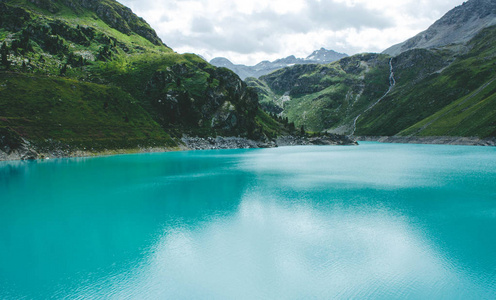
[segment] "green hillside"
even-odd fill
[[[163,43],[152,28],[128,8],[112,0],[9,0],[0,2],[0,112],[0,130],[31,142],[38,147],[57,147],[61,144],[74,149],[85,148],[126,148],[146,145],[173,146],[184,133],[204,136],[233,135],[259,139],[274,135],[273,119],[260,110],[257,94],[229,70],[212,66],[196,55],[175,53]]]
[[[383,101],[363,116],[357,123],[357,135],[383,135],[460,136],[495,137],[496,110],[491,109],[494,105],[494,88],[491,82],[496,78],[496,42],[495,38],[496,27],[491,27],[478,34],[468,45],[469,51],[462,54],[454,53],[452,61],[447,61],[447,65],[417,81],[410,78],[408,74],[419,74],[416,69],[406,66],[401,68],[398,74],[407,74],[406,79],[398,78],[398,85]],[[426,50],[411,50],[397,57],[408,55],[414,51],[422,51],[429,55],[430,59],[422,59],[415,63],[416,68],[423,65],[433,65],[436,61],[442,61],[443,58],[431,59],[441,51],[434,52]],[[443,66],[441,62],[438,67]]]
[[[380,98],[388,87],[389,63],[387,55],[373,54],[360,54],[326,65],[298,65],[276,71],[260,78],[258,83],[252,79],[247,81],[248,85],[256,88],[264,108],[275,107],[271,112],[280,112],[298,127],[302,125],[312,131],[319,131],[337,128],[345,132],[349,131],[354,118],[361,112],[375,99]]]
[[[412,126],[400,132],[399,135],[439,136],[469,136],[492,137],[496,137],[496,120],[495,116],[496,108],[496,78],[494,78],[470,94],[455,101],[434,114],[426,118]]]
[[[249,79],[248,85],[256,87],[262,100],[270,103],[263,107],[274,113],[273,107],[278,108],[280,114],[298,126],[303,125],[307,128],[318,131],[322,130],[350,134],[354,131],[354,120],[356,119],[355,135],[368,136],[414,135],[427,136],[475,136],[483,138],[495,136],[496,111],[494,101],[494,80],[496,76],[496,27],[491,27],[482,31],[464,47],[445,47],[441,49],[416,49],[405,52],[393,58],[386,55],[370,54],[353,56],[328,65],[298,66],[283,69],[260,78],[258,82]],[[388,93],[391,81],[395,83]],[[391,74],[389,62],[392,66],[393,74]],[[394,81],[390,80],[389,75],[393,75]]]
[[[175,142],[170,137],[131,96],[118,88],[55,77],[43,77],[26,74],[20,74],[0,73],[0,108],[1,114],[0,121],[4,128],[8,128],[30,141],[46,147],[57,147],[62,146],[69,149],[75,148],[101,150],[107,148],[125,148],[141,146],[156,146],[161,145],[174,146]]]

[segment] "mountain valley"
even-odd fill
[[[364,53],[350,56],[321,48],[304,59],[291,56],[271,62],[264,61],[252,67],[235,65],[225,58],[215,58],[209,63],[195,54],[178,54],[166,45],[149,25],[128,8],[113,0],[5,0],[0,3],[0,160],[10,157],[31,158],[149,150],[157,148],[163,150],[197,148],[186,144],[196,141],[205,147],[225,147],[221,143],[228,141],[229,147],[275,146],[278,138],[288,135],[303,137],[307,140],[293,139],[299,143],[307,143],[311,135],[324,135],[333,143],[354,143],[346,135],[366,139],[379,136],[413,137],[471,137],[485,139],[496,139],[496,0],[471,0],[455,8],[419,35],[380,53]],[[253,143],[216,137],[236,137],[257,141]]]
[[[496,138],[496,92],[495,88],[496,66],[496,27],[489,20],[495,20],[496,1],[471,0],[449,12],[425,32],[439,32],[441,37],[433,37],[430,43],[412,43],[420,39],[415,38],[385,51],[381,54],[359,54],[325,65],[294,66],[282,69],[256,79],[248,78],[246,82],[257,90],[263,107],[268,112],[286,117],[298,127],[303,126],[308,130],[362,136],[458,136],[488,138]],[[471,28],[446,37],[446,31],[438,31],[439,27],[453,23],[459,28]]]

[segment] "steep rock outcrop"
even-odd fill
[[[420,48],[428,49],[431,48],[437,48],[450,45],[462,45],[471,40],[478,33],[483,29],[496,24],[496,1],[492,0],[470,0],[451,10],[427,29],[406,41],[391,47],[382,52],[394,56],[411,49]]]
[[[257,94],[254,90],[247,88],[246,84],[233,72],[224,68],[208,68],[207,64],[200,64],[198,69],[189,68],[182,64],[176,64],[164,71],[157,71],[148,82],[145,89],[146,100],[156,113],[156,117],[164,127],[175,126],[197,127],[218,130],[225,134],[237,134],[247,136],[251,136],[255,127],[254,119],[259,107]],[[195,93],[194,89],[188,88],[193,81],[202,86],[201,92]]]

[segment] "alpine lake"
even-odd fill
[[[125,155],[102,157],[0,162],[0,299],[384,299],[496,299],[496,147],[363,143],[358,146],[303,146],[266,149],[214,150]]]

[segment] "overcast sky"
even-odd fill
[[[306,57],[313,51],[322,47],[351,55],[363,52],[379,52],[424,30],[448,11],[458,5],[463,4],[463,0],[270,0],[118,0],[147,21],[157,32],[163,41],[177,52],[182,53],[188,52],[200,54],[208,60],[220,56],[225,57],[236,63],[253,65],[263,60],[272,60],[292,55],[299,57]]]

